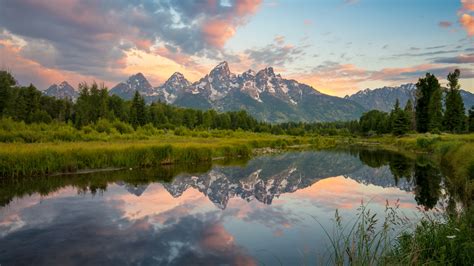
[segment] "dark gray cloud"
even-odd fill
[[[466,55],[462,55],[451,57],[445,57],[437,58],[433,61],[436,63],[456,64],[474,64],[474,54],[470,54]]]
[[[206,34],[205,28],[217,20],[222,27],[237,27],[245,22],[248,15],[255,11],[258,1],[251,4],[240,1],[230,1],[228,5],[221,5],[219,1],[189,1],[167,0],[160,1],[148,0],[107,0],[97,1],[87,0],[83,1],[61,0],[38,1],[26,0],[0,0],[0,28],[26,39],[27,43],[22,53],[24,57],[37,61],[44,66],[76,72],[87,75],[101,76],[107,79],[115,78],[116,69],[124,68],[126,51],[132,48],[148,51],[153,43],[157,42],[165,46],[170,52],[212,57],[221,50],[219,39],[210,39],[211,31]]]
[[[305,49],[310,46],[306,45],[297,46],[289,45],[285,44],[281,38],[276,38],[274,43],[269,44],[263,47],[250,49],[245,50],[244,53],[254,62],[259,64],[263,64],[269,66],[283,66],[289,63],[293,62],[302,56],[306,55]]]

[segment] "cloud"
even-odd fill
[[[452,25],[452,23],[448,21],[440,21],[438,24],[439,27],[446,28],[450,28]]]
[[[474,1],[472,0],[461,0],[462,8],[463,11],[474,11]]]
[[[4,40],[6,39],[0,40],[0,64],[13,73],[15,77],[21,85],[27,85],[34,81],[34,85],[39,89],[45,89],[54,83],[58,83],[67,80],[74,86],[76,86],[80,83],[85,81],[89,82],[94,80],[100,83],[104,83],[108,86],[113,85],[106,80],[98,79],[97,77],[88,75],[81,75],[70,71],[66,71],[54,68],[44,67],[36,61],[26,58],[21,54],[22,50],[20,46],[12,41]]]
[[[461,54],[461,55],[453,57],[438,58],[433,61],[436,63],[456,64],[474,64],[474,54],[470,54],[464,55],[466,54]]]
[[[24,44],[18,53],[26,59],[31,60],[46,68],[64,70],[108,80],[119,80],[123,78],[123,70],[126,66],[128,52],[134,49],[148,53],[157,45],[162,47],[166,45],[167,49],[177,54],[214,58],[221,53],[224,45],[235,33],[238,27],[244,25],[257,10],[261,3],[261,0],[237,0],[226,3],[219,1],[183,1],[173,0],[165,1],[139,0],[132,2],[123,0],[107,1],[52,0],[46,1],[20,0],[16,1],[0,0],[0,32],[7,30],[11,36],[18,36],[23,40]]]
[[[460,51],[458,50],[440,50],[438,51],[426,52],[410,53],[406,53],[396,54],[392,56],[394,57],[414,57],[433,56],[442,54],[455,53]],[[423,48],[426,50],[430,50],[437,49],[442,47],[444,46],[439,46],[435,47],[431,47]],[[414,50],[415,52],[415,49],[411,49]]]
[[[468,34],[468,36],[474,36],[474,17],[468,14],[462,14],[460,18],[459,17],[459,21],[463,27],[464,27]]]
[[[360,0],[344,0],[344,3],[347,4],[354,4],[358,2]]]
[[[279,66],[281,67],[293,62],[299,58],[305,55],[305,49],[310,46],[306,45],[295,46],[287,43],[286,44],[284,36],[276,36],[273,43],[271,43],[263,47],[248,49],[244,51],[244,56],[246,56],[253,62],[251,66],[253,68],[259,65],[270,66]]]
[[[455,64],[465,64],[461,61],[468,61],[473,59],[461,56],[457,58],[438,59],[446,63],[450,61],[452,65],[447,66],[437,62],[430,64],[423,64],[410,67],[403,67],[385,68],[377,70],[368,70],[352,64],[343,64],[331,61],[327,61],[306,73],[294,75],[292,78],[309,84],[319,90],[334,95],[346,95],[358,90],[368,84],[380,84],[381,81],[386,85],[400,85],[401,83],[414,82],[420,77],[424,76],[428,72],[433,74],[442,79],[450,72],[457,68],[461,70],[463,80],[466,79],[474,78],[474,70],[470,68],[461,68]],[[456,59],[460,62],[455,63]]]

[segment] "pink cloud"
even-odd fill
[[[474,11],[474,0],[461,0],[462,8],[462,10],[467,11]]]
[[[230,23],[229,21],[225,20],[216,20],[212,21],[209,21],[203,25],[202,30],[202,34],[203,32],[205,38],[209,44],[213,45],[214,47],[221,48],[224,46],[228,39],[229,39],[234,35],[236,31],[235,26]]]
[[[22,48],[8,41],[0,40],[0,54],[5,55],[1,58],[7,62],[1,62],[6,68],[10,70],[15,77],[20,83],[20,85],[27,85],[32,82],[39,89],[44,89],[55,83],[59,83],[65,80],[69,82],[75,87],[82,82],[90,82],[95,80],[99,83],[103,83],[107,86],[114,84],[104,80],[98,79],[95,77],[79,74],[74,72],[66,71],[59,69],[45,67],[36,61],[25,58],[21,54]]]
[[[468,14],[462,14],[459,20],[462,26],[464,27],[468,34],[468,36],[474,36],[474,17]]]
[[[228,14],[224,17],[218,17],[210,20],[203,23],[202,28],[202,32],[206,41],[211,45],[217,48],[223,48],[228,39],[234,36],[238,27],[246,23],[248,17],[256,12],[259,7],[261,3],[261,0],[241,0],[236,2],[234,7],[234,11]],[[218,2],[213,0],[208,2],[207,8],[213,9],[217,7],[221,3],[216,3]]]

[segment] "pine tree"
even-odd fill
[[[428,109],[429,118],[428,131],[433,133],[437,133],[441,131],[442,127],[443,120],[442,103],[442,92],[441,88],[438,82],[438,86],[433,87],[433,92],[429,102]]]
[[[14,78],[9,72],[5,71],[0,71],[0,116],[2,115],[4,110],[7,106],[7,105],[10,100],[12,92],[11,93],[12,85],[13,87],[16,83],[16,82]]]
[[[414,131],[416,130],[416,120],[415,113],[412,101],[413,100],[409,99],[406,104],[404,110],[408,117],[410,121],[410,123],[409,130]]]
[[[136,127],[145,125],[147,121],[146,116],[146,111],[145,102],[143,96],[140,95],[138,91],[136,91],[133,99],[131,104],[130,113],[130,122],[136,129]]]
[[[444,124],[445,130],[458,133],[464,131],[465,112],[463,100],[460,93],[460,86],[458,82],[459,77],[461,72],[457,69],[453,72],[448,74],[447,78],[449,83],[448,84],[449,87],[446,94],[445,106],[446,106]]]
[[[407,133],[409,129],[410,124],[410,120],[407,114],[404,110],[400,109],[399,100],[397,99],[393,110],[392,111],[390,115],[391,119],[391,123],[392,133],[395,135],[402,135]]]
[[[468,126],[469,132],[474,132],[474,107],[473,105],[469,111],[469,113]]]
[[[417,89],[416,94],[416,126],[418,131],[422,133],[430,131],[433,132],[441,130],[442,120],[442,94],[441,87],[438,80],[433,74],[427,73],[425,77],[420,79],[416,85]]]

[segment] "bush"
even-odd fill
[[[174,135],[179,136],[184,136],[189,135],[189,130],[187,128],[183,127],[179,126],[181,127],[177,127],[174,131]]]
[[[113,127],[109,120],[105,119],[99,119],[95,125],[95,130],[100,133],[105,133],[110,134]]]
[[[132,126],[130,124],[122,122],[122,121],[117,120],[113,122],[112,126],[121,134],[128,134],[134,132],[134,130]]]

